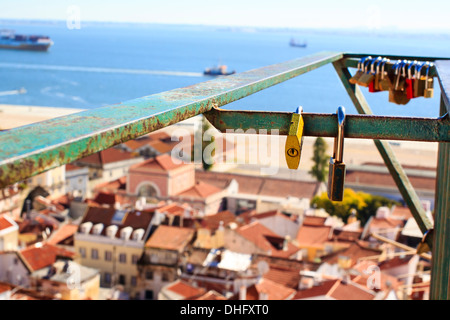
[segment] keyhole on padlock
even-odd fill
[[[295,157],[298,156],[298,150],[294,148],[290,148],[289,150],[288,148],[287,155],[291,157]]]

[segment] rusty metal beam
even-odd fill
[[[50,169],[69,163],[86,156],[197,115],[206,112],[215,106],[219,107],[232,102],[340,59],[344,54],[333,52],[323,52],[290,61],[204,82],[187,87],[152,95],[118,104],[90,110],[67,116],[49,120],[0,133],[0,188],[25,179]]]
[[[439,142],[435,202],[435,212],[434,216],[435,224],[432,252],[431,282],[430,289],[430,299],[435,300],[450,300],[450,143],[446,142]],[[441,93],[441,101],[440,114],[449,117],[448,110],[448,96],[445,97],[446,93],[443,89]]]
[[[403,140],[436,142],[443,141],[450,142],[450,120],[447,118],[429,118],[399,117],[364,115],[346,115],[345,137],[349,138],[391,140]],[[244,111],[239,111],[219,109],[214,108],[204,114],[210,123],[220,131],[224,133],[231,129],[242,129],[244,132],[251,129],[259,133],[265,133],[270,134],[270,130],[277,129],[280,135],[287,135],[291,119],[292,113],[286,112]],[[304,120],[304,127],[303,136],[335,137],[337,130],[336,114],[328,114],[308,113],[302,112],[302,116]]]
[[[387,142],[374,139],[374,142],[381,155],[402,196],[408,206],[420,229],[424,233],[433,228],[433,224],[428,218],[414,189],[401,165],[397,159],[391,147]],[[361,114],[366,114],[371,115],[373,114],[362,92],[357,85],[354,85],[349,82],[351,75],[347,68],[341,61],[333,63],[334,67],[357,110]],[[432,247],[431,239],[428,237],[428,244]]]
[[[449,113],[450,109],[450,61],[444,60],[440,60],[435,62],[436,64],[436,69],[438,77],[442,95],[443,103],[441,103],[441,108],[444,108],[444,114]]]

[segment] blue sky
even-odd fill
[[[421,30],[429,32],[450,33],[450,1],[436,0],[419,1],[415,0],[401,1],[387,0],[367,1],[345,0],[323,0],[319,1],[287,0],[227,0],[223,1],[209,0],[114,0],[110,1],[88,0],[0,0],[0,18],[21,19],[45,19],[66,20],[71,12],[67,9],[74,5],[79,8],[81,21],[105,21],[186,24],[222,25],[231,26],[255,26],[301,28],[338,28],[377,29]]]

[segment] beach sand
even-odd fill
[[[82,109],[59,108],[53,107],[30,106],[8,105],[0,104],[0,129],[3,130],[9,129],[47,120],[53,118],[67,115],[83,111]]]

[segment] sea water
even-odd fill
[[[195,26],[112,24],[99,25],[95,24],[82,25],[80,29],[68,29],[62,22],[51,25],[0,25],[0,29],[6,28],[15,29],[17,33],[49,35],[55,44],[46,52],[0,50],[0,92],[25,88],[26,94],[6,95],[0,96],[0,104],[26,105],[89,109],[96,108],[210,80],[210,76],[203,76],[203,69],[219,64],[226,64],[229,70],[241,72],[282,62],[323,51],[336,51],[361,53],[439,57],[450,57],[450,37],[443,36],[384,33],[355,34],[329,31],[303,31]],[[305,112],[334,113],[339,105],[345,106],[348,114],[358,114],[331,64],[224,106],[228,109],[275,111],[293,111],[300,105]],[[362,89],[374,113],[378,115],[432,117],[439,116],[439,84],[435,81],[433,99],[420,98],[411,100],[408,105],[396,105],[388,102],[388,92],[368,93],[366,87]],[[290,47],[289,42],[292,37],[308,43],[307,48]]]

